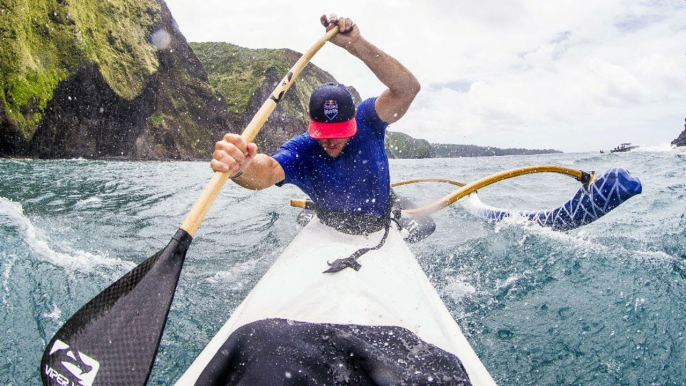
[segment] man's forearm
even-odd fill
[[[282,181],[285,177],[283,170],[276,160],[264,154],[257,154],[255,158],[239,177],[233,179],[234,182],[245,188],[253,190],[260,190],[271,186],[278,182]]]

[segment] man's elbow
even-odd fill
[[[421,85],[417,78],[413,75],[411,77],[410,86],[410,90],[412,93],[412,98],[413,98],[418,94],[421,89]]]
[[[409,105],[414,99],[421,89],[421,85],[418,80],[414,75],[410,74],[403,88],[402,92],[399,96]]]

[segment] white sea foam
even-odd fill
[[[221,284],[229,289],[233,291],[241,291],[251,280],[256,271],[260,271],[257,268],[263,259],[252,259],[234,265],[230,270],[216,272],[213,276],[206,279],[208,283],[217,284]]]
[[[18,230],[23,240],[34,254],[54,265],[83,272],[91,272],[98,267],[119,268],[131,269],[135,267],[133,263],[116,258],[112,258],[101,255],[97,255],[84,251],[76,250],[67,245],[63,247],[65,250],[61,252],[54,249],[51,245],[51,240],[41,229],[34,226],[28,217],[24,216],[22,205],[0,196],[0,214],[4,215],[11,226]]]
[[[96,197],[91,197],[84,200],[81,200],[77,202],[74,206],[75,209],[100,208],[102,202],[103,202],[102,198]]]
[[[472,296],[476,293],[476,288],[469,283],[468,279],[460,277],[452,277],[447,286],[443,289],[443,293],[453,299],[458,301],[464,298]]]
[[[9,259],[5,260],[6,265],[3,274],[3,290],[2,303],[6,305],[7,303],[7,295],[10,291],[9,284],[9,280],[11,273],[12,269],[17,258],[16,256],[10,256]]]
[[[511,287],[517,283],[517,282],[520,278],[517,276],[510,276],[505,280],[501,282],[497,280],[496,288],[498,289],[502,289],[506,288]]]
[[[651,146],[642,146],[638,148],[633,150],[633,151],[638,152],[668,152],[673,150],[674,148],[671,144],[667,143],[664,144]]]
[[[58,308],[56,304],[53,303],[53,310],[49,313],[44,313],[43,316],[52,320],[57,321],[60,319],[62,313],[60,309]]]
[[[522,230],[526,232],[519,241],[520,246],[530,236],[537,236],[554,241],[561,245],[566,245],[575,250],[583,250],[591,252],[605,252],[608,248],[596,242],[593,237],[582,231],[576,232],[562,232],[554,230],[551,228],[541,226],[520,216],[510,216],[497,223],[494,224],[494,232],[498,233],[502,231],[511,229]]]

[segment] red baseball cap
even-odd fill
[[[308,133],[311,138],[316,139],[326,139],[347,138],[351,137],[356,133],[355,108],[352,95],[346,86],[336,83],[328,83],[319,86],[312,92],[309,105],[310,122],[308,128]]]

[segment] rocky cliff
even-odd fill
[[[50,158],[104,158],[121,157],[129,159],[192,159],[209,157],[215,140],[227,131],[236,131],[221,98],[208,83],[207,74],[181,34],[164,2],[160,0],[27,0],[20,2],[3,2],[0,11],[0,86],[0,156],[30,156]]]
[[[23,0],[0,2],[0,157],[14,156],[51,158],[192,159],[210,159],[215,141],[227,132],[240,133],[301,54],[288,49],[253,50],[226,43],[186,43],[163,0]],[[272,153],[290,137],[305,131],[308,119],[306,113],[310,92],[320,83],[335,81],[331,75],[309,63],[255,139],[261,152]],[[440,156],[497,155],[497,151],[443,151],[443,145],[433,145],[401,133],[389,132],[387,139],[388,156],[398,158],[424,158]],[[351,87],[357,103],[361,101],[359,94]]]
[[[281,80],[303,54],[287,49],[249,49],[226,43],[191,43],[192,48],[208,73],[209,83],[222,95],[232,121],[238,127],[244,128]],[[256,142],[260,151],[269,154],[277,150],[283,143],[294,135],[305,132],[309,120],[307,113],[310,94],[315,87],[323,83],[336,81],[330,74],[309,62],[270,117],[256,138]],[[356,103],[361,102],[360,97],[354,87],[350,86]]]
[[[435,153],[433,147],[429,142],[423,139],[416,139],[406,134],[398,132],[387,131],[385,141],[386,150],[389,158],[409,158],[413,159],[430,158],[435,158]]]
[[[671,144],[677,146],[677,147],[682,146],[686,146],[686,123],[684,129],[681,133],[678,138],[671,142]]]

